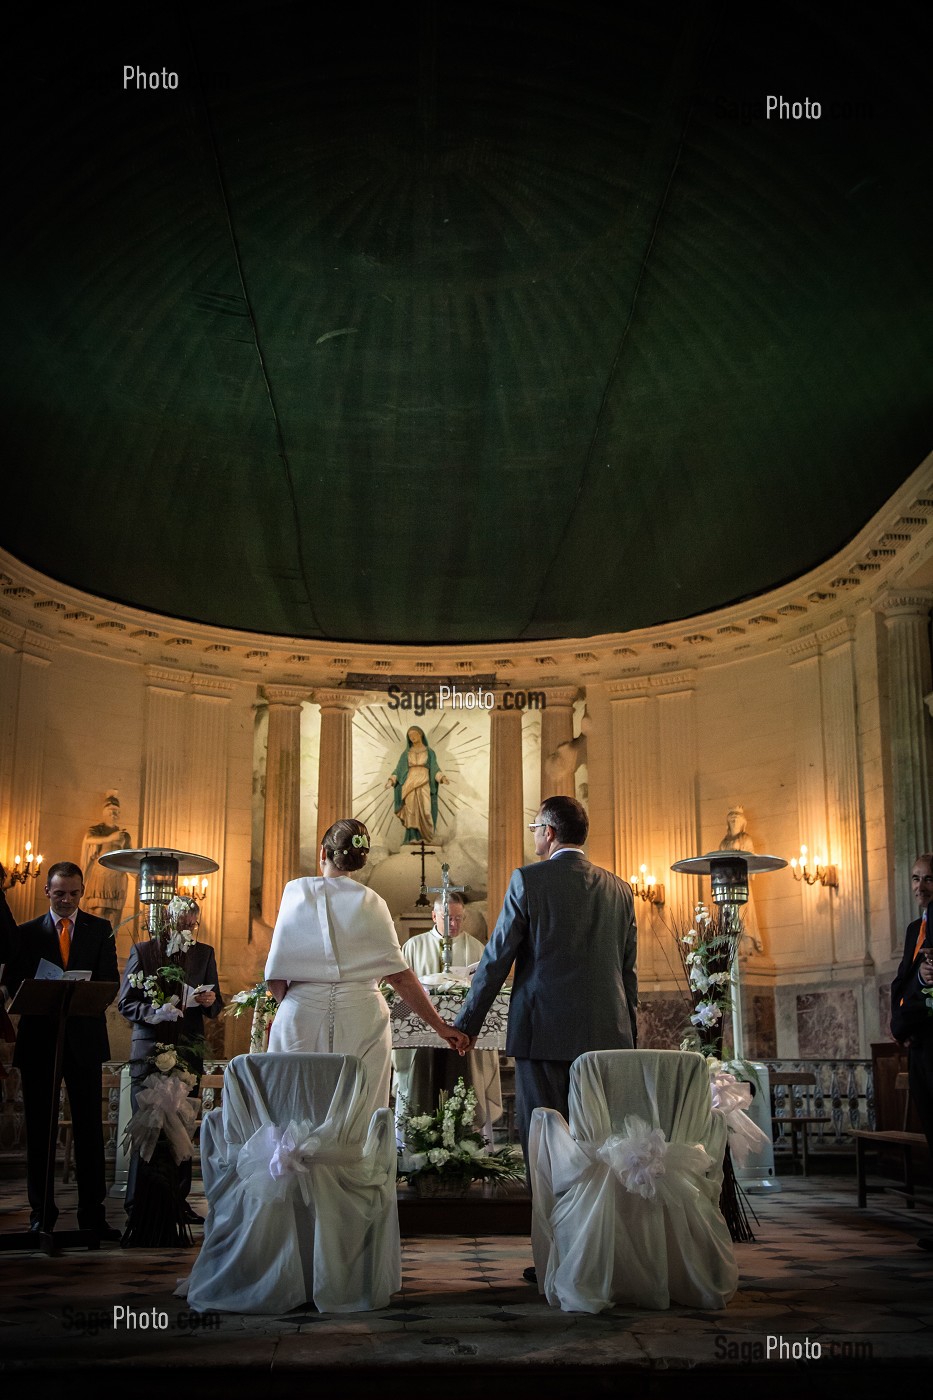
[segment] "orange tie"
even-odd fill
[[[921,949],[925,943],[928,925],[927,920],[928,910],[925,909],[922,917],[916,945],[915,946],[912,962],[916,962],[920,954]],[[903,996],[900,1000],[899,1005],[903,1007],[904,1001]]]
[[[63,919],[59,926],[59,942],[63,968],[67,969],[69,960],[71,944],[70,932],[71,928],[71,921],[68,919]]]

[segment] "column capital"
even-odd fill
[[[546,697],[546,709],[566,707],[572,709],[580,693],[580,687],[572,686],[562,687],[543,687],[543,692]]]
[[[311,697],[314,703],[318,704],[322,710],[355,711],[365,700],[365,696],[345,690],[337,689],[315,689]]]
[[[886,621],[901,617],[913,617],[926,620],[933,605],[933,590],[920,588],[907,590],[892,590],[880,597],[875,604],[876,610],[882,613]]]
[[[309,698],[309,692],[306,688],[294,686],[269,684],[262,687],[262,694],[269,705],[299,706]]]

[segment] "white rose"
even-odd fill
[[[160,1054],[155,1058],[154,1063],[157,1070],[161,1073],[167,1073],[175,1067],[176,1063],[176,1056],[174,1051],[168,1051]]]
[[[433,1165],[438,1166],[443,1166],[450,1159],[450,1154],[442,1148],[434,1148],[427,1154],[429,1162]]]

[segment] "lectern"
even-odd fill
[[[23,982],[16,994],[10,1008],[11,1013],[50,1018],[55,1024],[55,1050],[52,1075],[49,1131],[44,1193],[39,1231],[0,1232],[0,1249],[42,1250],[50,1256],[65,1247],[84,1246],[90,1249],[99,1248],[99,1238],[94,1230],[55,1230],[53,1226],[55,1161],[60,1105],[65,1028],[70,1017],[100,1016],[116,996],[120,986],[117,982],[31,979]]]

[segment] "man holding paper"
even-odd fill
[[[45,891],[50,907],[48,914],[20,925],[9,983],[11,993],[26,979],[64,976],[117,983],[119,979],[115,942],[109,922],[81,911],[79,904],[84,891],[82,869],[71,862],[57,862],[48,869]],[[110,1053],[105,1017],[101,1014],[67,1019],[63,1046],[63,1075],[71,1111],[78,1204],[78,1228],[93,1231],[101,1240],[119,1240],[120,1232],[107,1225],[104,1207],[106,1185],[102,1117],[102,1065]],[[57,1119],[51,1099],[57,1025],[50,1017],[23,1015],[20,1019],[13,1062],[21,1074],[27,1141],[27,1185],[30,1208],[30,1229],[39,1231],[51,1124]]]
[[[203,1038],[205,1017],[215,1018],[223,1008],[214,950],[210,944],[194,941],[180,957],[184,972],[184,983],[177,986],[179,1015],[167,1020],[153,1008],[142,987],[132,985],[143,976],[153,974],[170,959],[163,939],[151,938],[134,944],[127,961],[120,989],[118,1010],[132,1025],[131,1050],[132,1107],[136,1110],[136,1092],[152,1068],[147,1062],[158,1043],[195,1044]],[[198,903],[186,896],[176,896],[170,908],[178,906],[173,925],[176,931],[196,935],[199,913]],[[134,1153],[129,1169],[125,1205],[126,1213],[131,1214],[138,1170],[138,1159]],[[190,1158],[179,1164],[179,1189],[186,1198],[191,1184],[192,1162]],[[190,1065],[192,1072],[201,1075],[204,1062],[196,1055]],[[201,1223],[201,1217],[188,1206],[186,1213],[188,1221]]]

